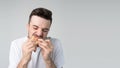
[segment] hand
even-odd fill
[[[38,39],[39,43],[39,47],[41,48],[41,51],[43,58],[46,62],[52,59],[50,57],[52,50],[53,52],[53,46],[50,40],[49,39],[45,40],[41,39]]]
[[[36,45],[35,47],[34,42],[29,39],[23,44],[22,49],[22,55],[23,53],[22,60],[25,61],[23,62],[27,64],[30,60],[31,58],[32,51],[35,51],[36,49]]]

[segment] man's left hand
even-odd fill
[[[46,62],[51,60],[50,56],[52,51],[53,51],[53,46],[50,40],[49,39],[45,40],[41,39],[38,39],[39,43],[39,47],[41,48],[41,51],[43,58],[45,61]]]

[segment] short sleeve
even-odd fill
[[[58,39],[55,39],[53,42],[54,48],[53,52],[53,56],[54,64],[55,64],[57,68],[59,68],[63,67],[64,63],[64,58],[63,51],[61,43]]]
[[[17,54],[19,54],[18,48],[15,46],[17,46],[14,40],[11,44],[10,48],[9,57],[9,64],[8,68],[17,68],[18,63],[19,61],[19,57],[21,57]]]

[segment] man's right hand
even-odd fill
[[[32,50],[33,51],[35,51],[37,46],[33,45],[36,43],[30,39],[27,39],[29,40],[25,40],[27,41],[23,43],[22,48],[22,57],[18,65],[18,68],[26,68],[28,64],[28,63],[31,59]]]

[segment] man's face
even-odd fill
[[[48,33],[50,29],[50,20],[45,19],[41,17],[33,15],[31,18],[30,23],[29,25],[28,23],[28,37],[30,37],[34,34],[35,34],[41,38],[45,39],[46,38]]]

